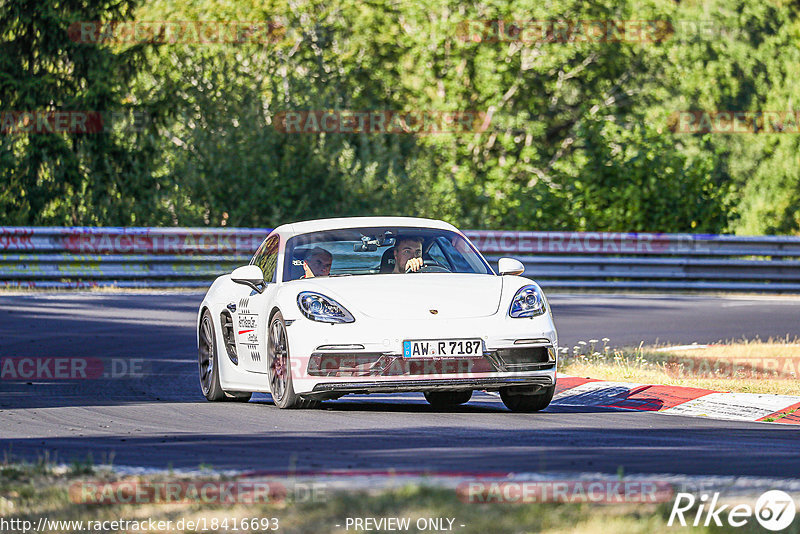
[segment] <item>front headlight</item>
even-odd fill
[[[509,310],[509,314],[511,318],[533,317],[544,314],[546,310],[544,299],[540,289],[536,286],[532,285],[528,285],[519,289],[512,300]]]
[[[334,300],[326,296],[312,292],[302,292],[298,294],[297,301],[300,311],[308,318],[315,321],[337,324],[338,323],[353,323],[355,320],[351,313]]]

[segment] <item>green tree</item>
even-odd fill
[[[100,43],[84,41],[69,29],[77,22],[124,20],[133,16],[134,0],[70,0],[45,3],[33,0],[5,0],[0,6],[0,106],[6,114],[11,111],[40,113],[66,111],[102,115],[104,122],[101,133],[26,133],[15,130],[0,136],[0,176],[4,187],[0,193],[0,218],[6,224],[135,224],[147,221],[157,203],[160,185],[153,177],[152,164],[156,158],[153,126],[159,121],[159,102],[150,101],[145,108],[130,98],[130,82],[140,70],[147,68],[143,44],[118,52]],[[134,111],[140,112],[135,128],[131,129]]]
[[[800,186],[796,136],[782,134],[730,135],[674,131],[674,113],[684,110],[792,110],[800,95],[794,83],[800,63],[798,9],[794,3],[714,0],[676,3],[670,0],[568,1],[435,0],[431,2],[320,0],[199,0],[193,3],[152,0],[143,3],[76,0],[43,5],[27,0],[8,0],[0,5],[0,110],[54,110],[145,111],[151,122],[141,131],[114,130],[103,135],[5,135],[0,138],[0,211],[4,222],[23,224],[142,224],[272,226],[286,221],[341,215],[403,214],[443,218],[463,227],[683,232],[798,233]],[[306,110],[417,110],[486,112],[490,120],[485,131],[429,135],[285,133],[275,126],[279,113]],[[132,44],[78,43],[68,37],[68,28],[74,21],[135,19],[142,21],[247,21],[280,23],[282,30],[269,42]],[[653,39],[583,39],[563,21],[660,21]],[[511,22],[530,27],[553,20],[561,38],[522,40]]]

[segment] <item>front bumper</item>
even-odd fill
[[[533,389],[553,386],[556,378],[557,336],[551,317],[549,313],[531,319],[512,319],[504,315],[470,319],[438,319],[390,321],[359,317],[355,323],[333,325],[314,322],[300,316],[287,327],[294,388],[299,395],[321,398],[351,393],[396,392],[469,389],[498,389],[511,386],[529,386]],[[484,344],[483,356],[464,358],[403,358],[402,342],[409,339],[453,339],[457,338],[480,338]],[[341,362],[334,364],[328,363],[338,357]]]

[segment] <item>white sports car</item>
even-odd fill
[[[360,217],[309,221],[279,226],[269,234],[255,253],[250,263],[216,279],[203,299],[198,316],[199,373],[202,390],[207,400],[249,400],[253,391],[271,393],[276,407],[314,407],[321,401],[352,393],[395,392],[423,392],[429,403],[442,409],[468,402],[474,390],[497,390],[506,406],[513,411],[530,412],[546,408],[553,397],[556,379],[557,335],[546,296],[534,281],[520,276],[525,267],[511,257],[498,260],[498,276],[465,235],[451,225],[441,221],[399,217]]]

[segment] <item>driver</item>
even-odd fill
[[[310,250],[303,263],[304,274],[303,278],[312,278],[318,276],[329,276],[332,264],[332,254],[328,251],[320,247],[316,247]]]
[[[395,267],[392,273],[418,272],[423,266],[422,251],[422,238],[413,236],[406,237],[398,237],[395,242],[394,251]]]

